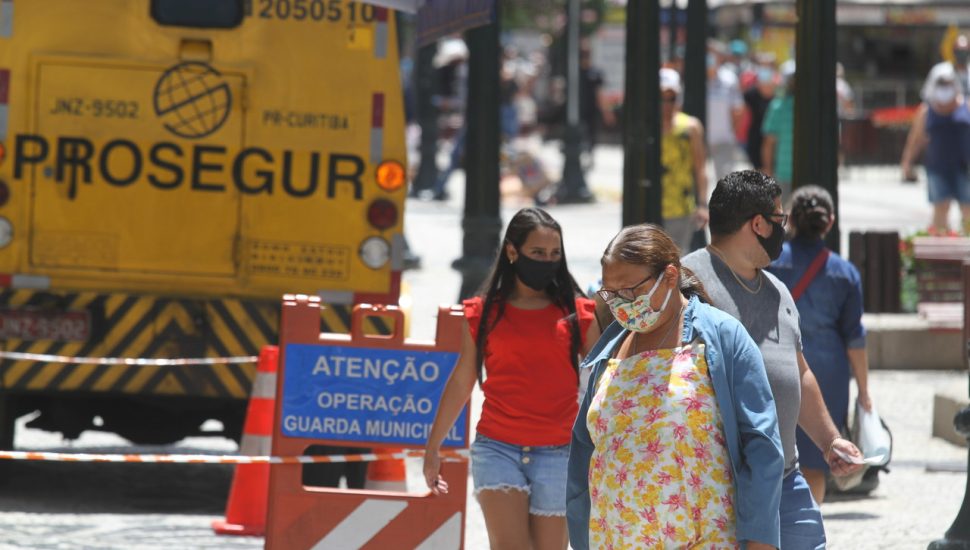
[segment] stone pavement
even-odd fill
[[[966,466],[967,450],[930,436],[932,417],[932,396],[938,389],[959,387],[966,391],[967,372],[947,371],[873,371],[871,394],[894,434],[895,446],[892,469],[869,498],[833,500],[823,506],[831,549],[923,549],[931,541],[941,536],[955,517],[963,496],[966,473],[930,472]],[[463,175],[457,171],[450,183],[451,199],[446,202],[408,201],[405,231],[413,250],[422,257],[422,269],[406,272],[404,278],[412,301],[411,336],[419,338],[433,338],[436,305],[455,302],[460,286],[460,275],[449,266],[461,253],[461,215]],[[554,206],[547,208],[564,228],[566,254],[570,269],[582,287],[595,282],[599,275],[599,254],[620,227],[620,192],[622,185],[622,159],[620,149],[604,147],[597,151],[594,167],[587,179],[599,199],[595,204]],[[843,235],[854,229],[898,230],[903,234],[925,227],[930,215],[924,182],[914,185],[901,183],[895,167],[845,169],[840,188]],[[465,547],[471,549],[488,548],[481,512],[470,494]],[[502,211],[503,225],[525,201],[506,198]],[[558,152],[548,146],[542,155],[552,173],[558,170]],[[420,464],[414,461],[409,466],[409,483],[420,485]],[[481,406],[481,394],[476,389],[472,403],[474,415]]]

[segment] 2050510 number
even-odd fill
[[[325,21],[336,22],[345,19],[351,23],[358,22],[372,22],[375,18],[375,7],[368,4],[362,4],[355,1],[344,2],[343,0],[260,0],[259,17],[266,19],[305,21]]]

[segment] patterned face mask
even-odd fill
[[[650,332],[656,324],[669,302],[673,289],[669,289],[660,310],[654,311],[650,305],[650,301],[653,295],[659,287],[665,273],[663,271],[649,292],[636,298],[632,302],[617,298],[608,304],[615,319],[627,330],[643,333]]]

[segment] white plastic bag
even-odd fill
[[[875,405],[871,406],[871,411],[866,411],[857,401],[853,438],[863,455],[867,464],[874,466],[884,466],[889,463],[891,457],[892,443],[892,438],[891,434],[877,413]]]

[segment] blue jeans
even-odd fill
[[[781,505],[780,504],[781,550],[821,550],[825,548],[826,542],[822,517],[819,509],[812,496],[808,485],[800,471],[796,471],[783,478]]]
[[[566,480],[569,451],[569,445],[555,446],[523,446],[508,444],[477,434],[471,449],[471,468],[476,497],[482,490],[519,490],[529,494],[529,513],[544,516],[566,516]]]
[[[432,190],[434,195],[439,196],[443,195],[446,190],[446,185],[452,173],[456,170],[462,168],[462,161],[464,154],[466,128],[462,127],[455,138],[454,145],[450,154],[449,162],[446,168],[440,172]]]
[[[927,188],[929,201],[933,204],[954,200],[963,205],[970,204],[970,178],[965,170],[939,171],[926,169],[928,183]]]

